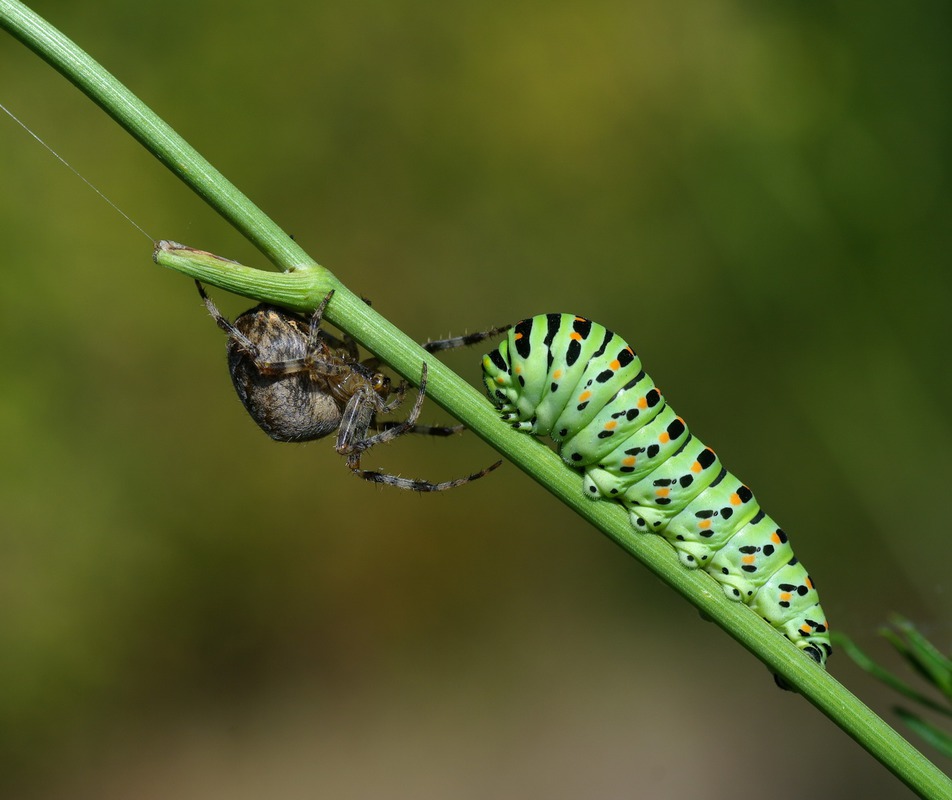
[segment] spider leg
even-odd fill
[[[317,350],[320,337],[319,328],[326,308],[333,296],[335,290],[331,289],[325,296],[310,318],[309,334],[307,344],[307,352],[310,353]]]
[[[374,446],[390,441],[406,433],[415,432],[416,426],[425,395],[427,369],[425,362],[422,369],[419,393],[407,420],[388,426],[371,436],[367,436],[379,399],[376,395],[358,393],[348,402],[341,421],[336,450],[347,457],[346,466],[358,477],[371,482],[409,490],[423,492],[442,491],[458,487],[484,476],[498,467],[501,461],[466,477],[438,483],[404,478],[372,470],[361,469],[360,462],[362,453]]]
[[[430,341],[422,344],[423,349],[432,353],[455,348],[472,345],[505,332],[511,328],[511,324],[506,326],[497,327],[481,332],[476,332],[457,337]]]
[[[500,466],[503,461],[497,461],[488,467],[464,477],[439,483],[410,479],[371,470],[360,469],[360,453],[355,453],[347,458],[347,465],[355,475],[370,482],[418,492],[430,492],[443,491],[456,488],[483,477]]]
[[[237,340],[242,347],[253,357],[257,357],[258,349],[256,345],[241,332],[229,321],[221,314],[214,303],[205,291],[201,283],[196,279],[195,284],[204,303],[209,313],[220,328],[230,336]]]
[[[311,373],[323,376],[334,376],[343,374],[349,371],[351,367],[330,355],[326,358],[319,357],[312,352],[303,357],[274,362],[261,361],[257,358],[253,359],[256,368],[261,374],[275,377],[284,376],[300,373]]]
[[[372,391],[363,389],[355,393],[348,401],[342,413],[335,449],[339,454],[347,456],[373,446],[377,442],[371,441],[377,437],[367,437],[367,433],[371,425],[375,409],[375,396]]]
[[[390,413],[394,411],[403,403],[409,384],[402,379],[396,387],[391,389],[392,400],[384,401],[376,395],[374,400],[377,404],[376,411],[379,413]],[[414,409],[418,404],[422,409],[422,402],[421,400],[425,386],[425,380],[426,368],[424,363],[424,377],[417,400],[414,404]],[[413,421],[420,415],[418,409]],[[402,423],[397,423],[388,427],[396,427]],[[411,409],[411,416],[414,414]]]
[[[423,349],[431,353],[472,345],[496,336],[510,329],[512,324],[496,327],[485,331],[468,334],[461,336],[429,341],[421,344]],[[382,362],[379,358],[373,356],[361,362],[363,366],[376,371],[380,367]],[[356,354],[356,345],[350,337],[345,334],[344,339],[345,343],[354,344]],[[369,300],[363,298],[365,303],[370,304]]]
[[[449,436],[464,432],[467,429],[465,425],[460,424],[449,426],[442,426],[420,425],[418,424],[404,432],[409,433],[433,436]],[[379,431],[386,430],[401,424],[400,421],[389,421],[377,422],[372,429]]]
[[[313,345],[309,342],[304,356],[295,358],[287,358],[280,361],[268,361],[261,359],[258,348],[236,329],[234,336],[239,337],[244,341],[248,341],[247,348],[242,342],[242,347],[248,351],[259,374],[271,377],[282,377],[306,372],[313,377],[325,377],[341,375],[350,372],[351,366],[333,353],[322,338],[315,339]]]
[[[426,376],[426,366],[424,362],[419,392],[407,420],[397,422],[370,436],[365,436],[371,427],[372,417],[375,412],[387,413],[393,410],[402,402],[405,389],[405,383],[398,387],[399,398],[391,403],[386,403],[373,393],[357,393],[349,401],[344,411],[338,437],[337,450],[343,455],[362,452],[374,446],[388,442],[410,431],[415,425],[421,411],[425,396]]]
[[[335,292],[332,288],[325,296],[310,318],[304,357],[273,362],[264,361],[257,357],[257,351],[253,351],[255,366],[262,374],[274,377],[286,376],[303,372],[328,376],[336,376],[349,371],[349,366],[333,355],[321,335],[320,326],[326,308]],[[235,330],[235,334],[247,341],[247,338]],[[235,327],[229,324],[229,332]],[[206,305],[212,302],[206,298]]]
[[[259,348],[243,333],[222,315],[199,281],[194,281],[208,311],[218,326],[239,344],[248,353],[258,371],[267,376],[280,376],[312,371],[316,371],[326,375],[338,375],[347,371],[348,367],[330,355],[326,345],[319,336],[319,326],[325,309],[334,293],[333,289],[326,295],[312,316],[307,344],[307,355],[303,358],[291,359],[275,362],[260,360]],[[317,357],[317,353],[327,356],[327,358]]]
[[[505,325],[484,331],[446,339],[430,341],[422,344],[423,349],[431,353],[475,344],[509,330],[513,326]],[[402,432],[407,433],[415,433],[434,436],[449,436],[466,430],[466,425],[440,426],[414,425]],[[385,430],[398,426],[402,423],[392,421],[377,424],[376,430]],[[375,370],[379,365],[379,359],[371,358],[361,363]]]
[[[512,325],[507,325],[462,336],[427,342],[420,345],[429,352],[434,352],[472,345],[507,331]],[[414,425],[402,432],[407,433],[414,433],[435,436],[449,436],[467,430],[465,425],[440,426]],[[360,363],[372,370],[379,368],[381,362],[375,356]],[[376,425],[376,430],[385,430],[402,425],[398,421],[386,421]],[[401,389],[405,389],[405,384],[401,384]]]

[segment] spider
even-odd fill
[[[230,322],[221,314],[198,280],[196,286],[211,317],[229,335],[227,346],[229,369],[236,392],[251,417],[273,439],[286,443],[320,439],[337,430],[336,451],[346,458],[346,465],[355,475],[371,482],[419,492],[444,491],[483,477],[501,465],[501,460],[469,476],[439,483],[404,478],[360,467],[362,453],[407,433],[446,436],[465,430],[465,425],[439,426],[416,425],[425,396],[427,365],[423,362],[418,396],[405,421],[377,422],[376,415],[394,412],[403,402],[408,385],[404,380],[394,389],[389,378],[377,370],[381,361],[374,357],[360,361],[357,343],[346,334],[340,340],[320,327],[323,314],[334,293],[330,290],[308,320],[279,307],[261,303]],[[429,353],[473,344],[507,330],[508,326],[465,336],[433,341],[422,345]]]

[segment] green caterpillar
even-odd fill
[[[498,348],[483,358],[484,379],[490,399],[516,430],[553,438],[565,463],[583,472],[584,493],[593,499],[608,498],[624,505],[636,530],[661,533],[673,545],[686,568],[702,568],[720,583],[728,597],[746,604],[822,666],[832,652],[826,619],[812,580],[794,554],[785,534],[761,509],[751,490],[725,469],[713,451],[691,434],[642,368],[640,359],[621,337],[589,319],[568,314],[547,314],[524,320],[513,326]]]

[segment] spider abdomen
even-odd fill
[[[331,393],[325,379],[315,373],[287,366],[301,364],[307,355],[309,327],[304,321],[283,310],[267,305],[260,305],[238,316],[233,326],[254,346],[253,354],[245,342],[233,335],[229,339],[227,348],[229,369],[236,392],[251,417],[273,439],[285,442],[298,442],[319,439],[337,430],[341,420],[341,404]],[[320,342],[326,349],[325,334],[320,331]]]

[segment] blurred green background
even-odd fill
[[[949,376],[951,11],[947,3],[764,3],[724,0],[437,3],[433,1],[133,4],[111,0],[94,4],[43,2],[33,6],[99,59],[348,285],[418,340],[471,331],[549,311],[581,312],[624,334],[677,409],[786,528],[817,581],[832,624],[889,661],[874,629],[899,609],[947,651],[952,644],[948,533]],[[2,261],[0,375],[0,796],[21,798],[614,797],[691,798],[907,797],[909,793],[805,701],[776,689],[766,670],[654,578],[510,466],[455,493],[421,496],[368,486],[351,477],[329,443],[274,445],[246,418],[227,377],[223,337],[205,313],[190,280],[152,265],[150,244],[10,120],[0,118]],[[9,37],[0,38],[1,99],[155,238],[170,238],[260,266],[263,259],[67,82]],[[400,441],[368,457],[366,465],[439,481],[492,462],[489,448],[467,435],[447,441]],[[839,655],[830,671],[886,716],[890,699]],[[476,385],[482,348],[446,359]],[[231,316],[249,304],[217,291],[216,301]],[[433,407],[423,421],[446,421]]]

